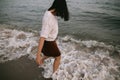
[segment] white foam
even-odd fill
[[[37,41],[37,37],[35,37],[33,33],[20,31],[16,30],[6,29],[4,29],[0,31],[1,35],[0,33],[0,47],[1,45],[0,49],[1,47],[0,54],[1,58],[0,56],[0,62],[4,62],[10,60],[17,59],[15,58],[20,58],[20,57],[31,53],[34,47],[36,47],[38,45]]]
[[[62,54],[61,63],[59,67],[58,71],[52,75],[52,72],[51,69],[52,69],[52,65],[53,61],[52,61],[50,66],[49,64],[51,63],[45,63],[46,67],[50,68],[49,69],[45,69],[45,71],[44,75],[48,75],[44,77],[48,77],[52,76],[53,80],[115,80],[116,75],[112,75],[111,69],[112,70],[114,70],[117,74],[118,70],[117,71],[118,66],[116,64],[115,60],[109,56],[112,52],[112,50],[114,50],[113,46],[109,45],[105,45],[104,43],[90,40],[91,41],[82,41],[80,40],[78,41],[74,39],[69,36],[64,37],[66,38],[60,38],[58,42],[59,46],[60,49]],[[93,48],[95,49],[92,49]]]
[[[61,63],[58,70],[57,70],[55,74],[52,74],[53,70],[52,71],[53,67],[52,67],[54,60],[53,58],[49,59],[46,60],[44,65],[42,66],[45,70],[45,72],[43,74],[45,78],[52,77],[53,79],[54,80],[90,80],[114,80],[119,79],[119,75],[118,67],[120,67],[120,66],[116,65],[116,60],[109,56],[112,54],[115,48],[114,47],[110,45],[106,45],[106,44],[102,42],[92,41],[94,40],[85,41],[77,40],[73,38],[70,36],[66,36],[64,37],[60,37],[57,42],[61,52]],[[36,58],[36,56],[35,54],[37,49],[38,43],[38,39],[39,37],[34,35],[34,33],[21,31],[8,29],[4,29],[0,30],[0,62],[5,62],[9,60],[13,60],[21,57],[22,56],[29,54],[30,55],[29,58]],[[120,51],[119,49],[118,52]]]

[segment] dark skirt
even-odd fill
[[[42,52],[45,56],[52,57],[57,57],[61,55],[60,51],[56,43],[56,41],[45,41],[43,47]]]

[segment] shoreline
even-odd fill
[[[6,63],[0,63],[0,79],[3,80],[53,80],[51,79],[45,79],[42,75],[42,71],[44,71],[44,69],[42,68],[38,68],[38,67],[35,62],[34,60],[31,60],[27,57],[29,56],[24,56],[20,58],[15,60],[4,62]]]

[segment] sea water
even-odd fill
[[[44,65],[40,66],[41,67],[42,67],[46,70],[43,72],[43,76],[47,78],[51,77],[55,80],[57,79],[58,80],[106,80],[110,79],[111,80],[115,80],[120,78],[120,72],[119,70],[120,66],[119,59],[117,56],[120,56],[120,50],[116,49],[114,46],[105,44],[106,43],[96,41],[94,40],[77,40],[73,38],[70,36],[66,36],[62,37],[58,37],[60,38],[57,40],[58,46],[59,47],[62,54],[61,55],[61,62],[58,70],[53,74],[52,75],[53,69],[52,64],[53,66],[54,59],[52,58],[45,60]],[[7,29],[1,28],[0,33],[0,63],[3,63],[10,60],[14,60],[19,58],[22,56],[29,55],[30,60],[31,59],[35,59],[38,43],[39,35],[38,37],[37,32],[33,31],[34,32],[26,32],[17,30]],[[110,55],[113,55],[115,51],[119,54],[117,54],[116,58],[114,58]],[[2,24],[1,26],[3,26]],[[6,26],[5,24],[4,26]]]
[[[54,75],[53,73],[52,75],[52,67],[54,60],[53,58],[52,58],[45,60],[44,64],[45,65],[39,66],[44,68],[43,76],[47,78],[51,77],[55,80],[110,80],[120,80],[120,32],[119,34],[120,28],[120,16],[119,12],[120,12],[119,0],[73,0],[67,0],[67,2],[70,14],[70,20],[67,22],[65,22],[59,18],[58,17],[59,23],[59,33],[57,43],[59,48],[61,52],[61,57],[62,55],[61,62],[59,68]],[[48,1],[42,0],[26,0],[22,1],[18,0],[1,0],[0,3],[0,34],[0,63],[4,63],[10,60],[14,60],[26,55],[29,55],[30,60],[31,59],[35,59],[35,55],[36,55],[39,37],[39,33],[41,28],[41,23],[42,17],[44,13],[48,8],[51,4],[53,0],[46,0]]]

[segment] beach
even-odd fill
[[[38,68],[38,67],[34,60],[30,60],[27,55],[25,56],[15,60],[9,61],[5,63],[0,63],[0,79],[3,80],[53,80],[51,79],[46,79],[42,76],[42,72],[45,70],[42,68]]]
[[[50,58],[44,61],[44,65],[39,66],[35,63],[36,55],[42,24],[42,20],[44,13],[52,4],[53,0],[0,0],[0,80],[46,80],[47,78],[51,78],[54,80],[120,80],[120,13],[120,0],[66,0],[67,2],[70,15],[70,20],[66,22],[60,18],[58,18],[59,30],[58,37],[56,41],[59,48],[61,52],[61,60],[60,65],[57,71],[57,75],[52,73],[54,58]]]

